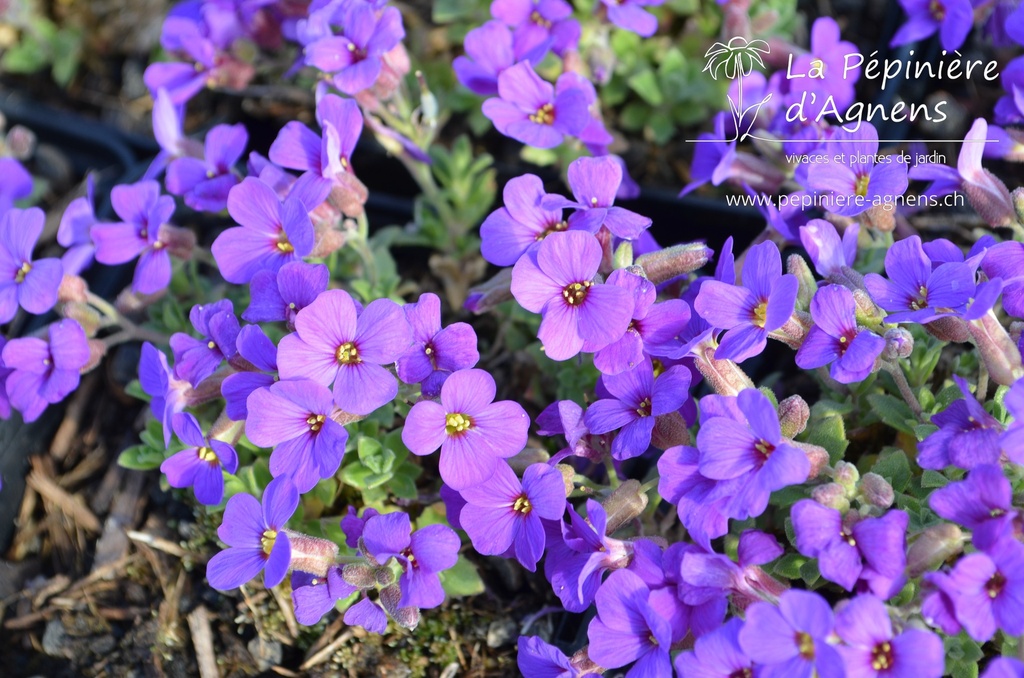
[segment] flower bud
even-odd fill
[[[428,87],[425,77],[421,71],[416,71],[416,77],[419,85],[420,95],[420,118],[422,123],[431,128],[436,127],[439,112],[437,99]]]
[[[641,483],[633,478],[624,482],[601,503],[607,515],[606,535],[610,535],[627,523],[641,515],[648,505],[648,498],[645,492],[641,492]]]
[[[317,239],[313,251],[310,253],[310,257],[317,258],[325,258],[345,245],[347,239],[346,234],[332,227],[317,230],[316,235]]]
[[[15,158],[23,161],[31,157],[35,150],[37,138],[34,132],[21,125],[13,125],[6,135],[5,144],[8,153]]]
[[[380,590],[379,597],[380,602],[388,613],[393,617],[398,613],[398,605],[401,599],[402,593],[400,587],[396,584],[392,584]]]
[[[709,339],[699,344],[693,350],[695,365],[712,389],[719,395],[736,396],[745,389],[756,388],[750,379],[736,363],[730,360],[719,360],[714,357],[717,345],[714,341]]]
[[[103,320],[99,313],[89,304],[77,302],[69,302],[60,307],[59,311],[62,316],[76,321],[83,329],[87,337],[94,337],[101,326],[102,326]]]
[[[58,303],[75,302],[86,302],[88,298],[88,285],[84,279],[76,275],[64,275],[58,288]]]
[[[787,272],[797,278],[799,284],[798,289],[797,304],[797,308],[804,310],[809,309],[811,300],[817,291],[818,286],[813,274],[806,261],[801,255],[794,254],[787,257]]]
[[[575,488],[574,483],[574,479],[577,471],[571,466],[563,463],[564,464],[558,464],[554,467],[562,474],[566,498],[572,493]]]
[[[335,182],[328,197],[328,202],[347,216],[357,217],[363,214],[365,204],[368,198],[368,188],[352,172],[339,172],[334,176]]]
[[[190,259],[197,243],[195,234],[189,229],[167,224],[162,224],[159,228],[159,239],[164,245],[171,256],[186,261]]]
[[[851,497],[852,497],[860,477],[859,471],[853,464],[843,461],[838,461],[835,467],[833,474],[833,480],[844,487]]]
[[[1019,187],[1011,193],[1011,200],[1014,207],[1014,212],[1018,223],[1024,223],[1024,187]]]
[[[869,504],[876,507],[884,509],[890,507],[894,500],[894,491],[890,483],[884,477],[872,472],[864,474],[859,482],[860,496]]]
[[[143,294],[132,291],[131,287],[127,287],[118,294],[114,304],[117,311],[123,315],[134,315],[139,313],[158,301],[166,295],[168,290],[166,288],[152,294]]]
[[[928,528],[910,545],[907,555],[907,574],[913,578],[933,569],[963,551],[964,536],[959,526],[952,523],[941,523]]]
[[[487,312],[503,302],[513,299],[511,291],[511,285],[512,267],[501,269],[492,279],[470,288],[468,298],[464,304],[464,308],[478,315]]]
[[[612,265],[613,269],[623,269],[632,266],[634,260],[632,243],[628,240],[623,240],[613,254]]]
[[[107,347],[106,343],[98,339],[88,339],[89,355],[87,362],[80,370],[81,375],[87,373],[98,366],[107,353]]]
[[[883,350],[882,357],[889,360],[903,359],[909,357],[913,350],[914,346],[914,342],[912,334],[905,328],[898,327],[886,331],[884,337],[886,344]]]
[[[856,307],[856,316],[859,323],[871,326],[876,325],[882,320],[880,311],[865,289],[853,289],[853,296]]]
[[[805,454],[810,464],[807,480],[812,480],[816,478],[827,468],[829,461],[829,455],[827,450],[820,446],[794,440],[792,444],[802,450]]]
[[[409,606],[397,609],[392,616],[396,623],[402,627],[413,631],[419,624],[421,616],[419,608]]]
[[[865,221],[865,226],[881,232],[890,232],[894,230],[896,226],[894,211],[893,207],[882,204],[869,207],[862,215]]]
[[[850,503],[846,495],[846,489],[837,483],[832,482],[814,488],[811,493],[812,499],[822,505],[839,511],[844,513],[850,509]]]
[[[972,173],[970,179],[962,182],[961,188],[972,208],[990,225],[994,227],[1006,227],[1016,220],[1016,205],[1005,184],[988,170],[978,166]]]
[[[335,563],[339,550],[337,544],[330,540],[319,538],[285,529],[291,548],[291,569],[302,571],[318,577],[326,577],[329,569]]]
[[[374,588],[376,580],[375,575],[375,570],[372,566],[362,563],[352,563],[344,566],[342,570],[342,574],[343,578],[347,583],[360,589],[367,589]]]
[[[967,343],[970,339],[970,332],[964,319],[950,316],[937,319],[924,324],[925,329],[933,336],[942,341],[956,343]]]
[[[655,420],[655,427],[652,433],[652,444],[656,447],[663,450],[680,445],[690,445],[691,437],[685,421],[679,411],[674,411],[666,414],[657,416]]]
[[[673,246],[658,251],[645,254],[636,259],[635,263],[643,269],[646,277],[655,284],[659,284],[680,275],[693,272],[705,266],[713,255],[714,251],[703,243],[697,242]]]
[[[389,567],[385,565],[374,569],[374,574],[375,582],[378,586],[385,587],[389,586],[394,583],[396,579],[394,571]]]
[[[793,438],[805,430],[810,414],[809,407],[806,401],[799,395],[792,395],[779,403],[778,413],[782,435],[787,438]]]
[[[521,476],[528,467],[536,463],[546,463],[551,456],[542,448],[528,447],[509,459],[507,461],[516,474]]]
[[[1024,374],[1024,370],[1020,351],[994,314],[991,310],[984,316],[967,324],[980,355],[993,381],[1001,385],[1010,386]]]
[[[577,675],[585,675],[591,673],[600,673],[604,670],[589,658],[588,647],[584,647],[576,652],[570,659],[570,664],[575,670]]]

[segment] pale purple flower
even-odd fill
[[[933,633],[909,627],[898,634],[894,634],[891,620],[883,602],[873,595],[863,594],[849,601],[836,612],[836,633],[845,642],[837,648],[843,657],[847,675],[862,678],[940,678],[944,672],[944,647],[941,639]]]
[[[949,575],[957,619],[972,638],[980,643],[990,640],[999,628],[1009,636],[1018,636],[1024,632],[1024,545],[1012,537],[1005,537],[984,550],[961,557]]]
[[[456,57],[453,63],[454,70],[459,81],[469,90],[482,96],[493,96],[498,94],[498,75],[517,61],[513,54],[513,40],[512,33],[506,25],[499,21],[489,21],[467,33],[464,39],[465,56]]]
[[[979,548],[984,549],[995,543],[1002,537],[1013,532],[1014,522],[1021,514],[1013,506],[1012,486],[998,464],[983,464],[974,467],[968,474],[965,480],[951,483],[932,492],[928,498],[930,508],[940,517],[957,523],[971,530],[972,542]]]
[[[831,363],[830,373],[833,379],[841,383],[852,383],[864,380],[873,370],[877,359],[885,347],[885,339],[871,331],[858,326],[856,318],[856,304],[852,293],[845,287],[833,284],[821,287],[812,299],[810,309],[814,323],[796,354],[796,364],[803,369],[813,369]]]
[[[187,447],[164,460],[159,469],[166,476],[170,486],[177,488],[193,487],[196,500],[201,504],[214,506],[220,504],[224,493],[224,471],[231,474],[236,472],[238,465],[238,457],[233,447],[224,441],[206,438],[203,433],[198,422],[192,414],[181,413],[174,416],[173,425],[175,433]]]
[[[225,400],[225,412],[233,421],[244,421],[248,415],[247,398],[255,390],[272,385],[276,381],[277,363],[277,348],[258,325],[246,325],[239,331],[235,344],[239,356],[249,363],[255,371],[244,370],[236,371],[226,377],[221,386],[221,393]]]
[[[26,422],[31,422],[38,418],[49,404],[58,403],[78,387],[80,379],[80,370],[85,367],[90,357],[88,341],[82,327],[73,319],[65,319],[49,325],[47,340],[36,337],[12,338],[2,348],[2,363],[14,370],[6,378],[6,390],[11,405],[21,413]]]
[[[596,594],[597,617],[592,620],[588,629],[590,659],[604,668],[618,668],[636,662],[628,675],[649,677],[671,675],[670,651],[672,640],[672,628],[670,622],[659,614],[650,603],[651,591],[639,576],[628,570],[619,570],[609,575]]]
[[[878,133],[871,123],[864,123],[853,133],[840,127],[825,146],[825,152],[830,155],[845,154],[846,163],[832,163],[816,166],[807,176],[807,187],[831,196],[825,205],[829,211],[845,216],[855,216],[874,206],[882,205],[905,192],[908,186],[907,165],[898,161],[898,156],[887,158],[891,161],[877,164],[873,161],[878,155]]]
[[[201,211],[218,212],[226,208],[230,190],[240,182],[233,168],[241,158],[248,140],[248,135],[244,124],[218,125],[209,131],[205,140],[205,151],[202,159],[190,157],[180,157],[170,162],[165,179],[166,190],[173,195],[183,196],[186,204],[193,209]]]
[[[405,35],[401,14],[396,7],[386,7],[379,13],[367,3],[353,3],[349,8],[346,16],[344,35],[324,37],[306,46],[305,55],[307,63],[333,76],[333,84],[344,93],[354,95],[373,86],[381,72],[383,56],[400,43]]]
[[[816,271],[825,278],[840,272],[845,267],[852,267],[856,259],[857,251],[857,241],[860,229],[859,224],[854,223],[846,227],[841,238],[832,223],[822,219],[812,219],[799,228],[800,240],[809,254]]]
[[[440,299],[435,294],[425,293],[420,296],[419,301],[404,306],[403,310],[412,329],[414,342],[411,348],[399,359],[397,372],[400,379],[406,383],[420,383],[422,392],[427,397],[437,396],[444,382],[452,373],[474,367],[479,359],[476,334],[471,325],[460,322],[442,328]]]
[[[503,190],[503,206],[493,212],[485,219],[480,228],[481,254],[487,261],[498,266],[513,266],[525,252],[536,247],[551,233],[566,230],[569,226],[562,216],[562,208],[548,209],[542,206],[542,200],[546,194],[541,179],[531,173],[508,180]]]
[[[951,53],[962,46],[974,23],[974,9],[970,0],[899,0],[908,16],[906,21],[891,39],[890,46],[894,47],[923,40],[938,32],[944,50]]]
[[[657,18],[642,8],[646,6],[654,6],[661,5],[665,0],[602,0],[607,12],[608,20],[616,26],[633,32],[643,37],[651,37],[657,31],[658,25]]]
[[[745,653],[755,661],[764,666],[763,678],[781,678],[785,676],[803,676],[815,673],[822,678],[844,678],[845,672],[841,656],[828,641],[833,632],[834,618],[830,605],[817,593],[793,589],[785,592],[779,597],[778,606],[758,601],[746,610],[746,621],[739,634],[739,643]]]
[[[535,72],[529,62],[521,62],[501,72],[498,78],[498,97],[489,99],[483,103],[483,114],[492,121],[499,132],[525,144],[539,148],[553,148],[561,144],[566,135],[574,136],[584,129],[590,120],[586,95],[581,89],[572,88],[556,95],[553,85],[541,79]]]
[[[756,676],[752,661],[744,652],[739,641],[739,634],[744,621],[736,616],[716,630],[697,639],[693,650],[680,653],[675,660],[675,668],[680,676],[699,678],[732,678],[736,676]]]
[[[514,55],[517,62],[529,59],[532,63],[539,63],[549,49],[560,56],[575,48],[581,33],[580,24],[572,17],[573,7],[564,0],[494,0],[491,4],[491,13],[494,18],[502,21],[514,29]]]
[[[931,422],[939,426],[939,430],[931,434],[918,444],[917,464],[926,469],[941,470],[951,465],[968,470],[982,464],[996,464],[1000,455],[1000,437],[1004,428],[995,417],[988,413],[971,392],[968,383],[956,374],[953,378],[964,397],[954,401],[944,410],[931,417]]]
[[[4,181],[0,186],[0,218],[13,206],[15,201],[28,197],[32,193],[33,183],[32,177],[19,161],[13,158],[5,157],[0,157],[0,176],[4,177]]]
[[[295,318],[298,312],[313,302],[328,286],[330,274],[326,264],[310,264],[300,261],[286,263],[277,271],[262,269],[254,274],[250,282],[250,305],[242,314],[242,318],[250,322],[269,322],[284,321],[288,328],[293,330]]]
[[[97,222],[94,210],[95,200],[94,190],[95,186],[94,178],[91,173],[86,180],[86,194],[71,201],[62,216],[57,235],[57,242],[67,249],[61,259],[65,274],[78,275],[93,263],[95,249],[90,233],[92,225]]]
[[[25,210],[11,208],[0,219],[0,323],[6,323],[14,317],[20,307],[33,314],[42,314],[53,308],[57,301],[57,292],[64,273],[61,261],[53,258],[34,259],[32,253],[45,225],[45,215],[41,209],[33,207]]]
[[[610,155],[596,158],[581,157],[571,163],[567,171],[569,184],[576,202],[554,194],[546,196],[542,201],[542,207],[547,210],[562,209],[574,209],[568,220],[569,227],[596,233],[603,225],[615,236],[625,239],[635,239],[651,224],[651,220],[631,211],[613,205],[617,193],[622,182],[622,165]]]

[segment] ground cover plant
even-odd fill
[[[117,456],[121,467],[160,476],[160,491],[186,503],[187,544],[134,531],[131,538],[187,561],[209,607],[237,598],[253,618],[259,656],[272,617],[289,631],[299,659],[262,656],[256,666],[292,676],[322,664],[350,638],[389,638],[376,667],[339,653],[331,670],[357,675],[696,676],[1024,676],[1024,189],[1020,185],[1024,9],[1011,2],[900,2],[885,45],[853,44],[835,18],[808,16],[782,2],[500,0],[432,5],[440,48],[424,38],[417,9],[373,0],[190,0],[175,5],[161,24],[159,53],[142,73],[158,150],[140,175],[97,195],[93,176],[48,229],[41,182],[22,165],[32,154],[31,131],[13,126],[0,148],[0,317],[12,328],[0,346],[0,415],[38,421],[124,346],[139,346],[126,393],[147,405],[143,429]],[[687,200],[698,194],[758,214],[759,234],[732,233],[729,220],[684,230],[693,202],[675,202],[676,232],[645,215],[642,184],[665,181],[646,161],[672,141],[690,160],[674,191]],[[514,645],[514,654],[471,657],[438,650],[457,601],[490,595],[512,627],[489,648]],[[75,78],[57,28],[0,4],[21,42],[0,63]],[[205,618],[165,583],[159,618],[187,613],[200,674],[246,672],[212,651],[229,641],[201,637]],[[190,123],[215,93],[291,98],[285,114]],[[376,187],[409,180],[416,194],[407,223],[374,223]],[[127,287],[108,299],[86,280],[104,267],[122,267]],[[2,592],[5,608],[53,597],[39,586]],[[55,613],[53,607],[9,619],[19,632]],[[363,168],[384,152],[393,160],[384,179]],[[43,498],[68,498],[36,477],[32,485]],[[39,245],[51,231],[62,251]]]

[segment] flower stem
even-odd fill
[[[913,392],[900,365],[896,363],[885,361],[883,367],[892,377],[896,384],[902,397],[918,419],[920,420],[922,416],[922,408],[917,398]]]

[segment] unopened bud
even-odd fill
[[[803,442],[793,441],[793,444],[804,452],[810,464],[807,479],[812,480],[818,477],[827,468],[829,461],[829,455],[827,450],[820,446]]]
[[[719,395],[736,396],[744,390],[755,387],[748,375],[734,362],[730,360],[721,360],[714,357],[717,344],[711,340],[707,340],[694,348],[695,365],[712,389]]]
[[[623,240],[613,254],[612,265],[613,269],[623,269],[632,266],[634,262],[633,249],[631,241]]]
[[[80,276],[74,275],[64,275],[58,288],[58,303],[77,302],[86,302],[88,297],[88,284]]]
[[[800,395],[792,395],[779,403],[778,414],[783,437],[793,438],[805,430],[810,414],[809,405]]]
[[[368,198],[368,189],[352,172],[339,172],[334,178],[336,182],[328,197],[329,203],[346,215],[352,217],[358,217],[363,214],[365,204]]]
[[[850,509],[850,502],[846,495],[846,489],[837,483],[832,482],[814,488],[811,493],[812,499],[822,505],[837,510],[844,513]]]
[[[342,573],[343,578],[347,583],[360,589],[367,589],[374,588],[376,584],[375,570],[372,566],[361,563],[352,563],[344,566]]]
[[[394,583],[396,579],[394,571],[389,566],[382,566],[375,568],[374,572],[375,582],[378,586],[384,587],[389,586]]]
[[[577,675],[584,675],[594,673],[598,674],[603,672],[603,668],[594,662],[589,658],[588,647],[583,647],[574,654],[570,659],[570,664],[575,670]]]
[[[76,302],[66,303],[60,307],[59,311],[62,316],[76,321],[83,329],[87,337],[94,337],[104,322],[98,311],[91,306],[85,303]]]
[[[843,461],[839,461],[835,466],[833,476],[833,480],[843,486],[851,497],[855,491],[856,486],[860,478],[859,470],[853,464]]]
[[[909,547],[907,555],[907,572],[910,577],[917,577],[926,572],[934,569],[947,560],[963,551],[964,536],[960,528],[952,523],[944,522],[927,528]]]
[[[399,607],[398,607],[402,594],[400,587],[396,584],[392,584],[380,590],[379,599],[386,611],[393,617],[397,614]]]
[[[153,294],[145,294],[134,292],[131,287],[127,287],[118,295],[115,301],[115,307],[122,315],[134,315],[139,313],[158,301],[166,295],[168,290],[165,288]]]
[[[970,339],[970,333],[966,323],[962,318],[949,316],[934,320],[924,324],[925,329],[933,336],[944,342],[959,343],[967,343]]]
[[[797,308],[804,310],[809,309],[811,300],[817,291],[818,286],[813,274],[805,259],[801,255],[794,254],[787,257],[787,272],[797,278],[798,282]]]
[[[334,564],[339,551],[337,544],[330,540],[320,538],[289,530],[285,530],[291,546],[291,569],[302,571],[318,577],[327,577],[328,571]],[[218,439],[223,439],[223,432],[217,431]],[[230,426],[242,422],[230,422]]]
[[[641,492],[641,483],[633,478],[624,482],[601,503],[607,515],[606,535],[610,535],[624,525],[641,515],[648,505],[648,498],[645,492]]]
[[[910,356],[914,347],[914,342],[912,334],[906,328],[894,328],[886,331],[884,338],[886,343],[881,357],[891,360],[902,359]]]
[[[856,309],[856,317],[861,324],[870,325],[874,325],[881,321],[881,315],[878,308],[867,292],[862,289],[854,289],[853,293]]]
[[[1024,331],[1024,321],[1014,321],[1009,324],[1008,332],[1013,342],[1017,343],[1019,348],[1022,334]]]
[[[421,617],[419,608],[409,606],[400,608],[392,615],[397,624],[402,627],[413,631],[418,625]]]
[[[512,299],[511,286],[512,268],[508,267],[501,270],[491,279],[479,285],[474,286],[470,289],[464,308],[478,315],[487,312],[502,303]]]
[[[106,355],[107,349],[106,343],[98,339],[88,339],[89,355],[87,362],[80,370],[80,374],[88,373],[98,365]]]
[[[577,471],[571,466],[563,463],[564,464],[558,464],[554,467],[562,474],[565,494],[566,498],[575,490],[574,479]]]
[[[862,215],[865,221],[864,225],[869,228],[882,232],[890,232],[894,230],[896,226],[894,207],[882,204],[873,206],[867,209]]]
[[[161,224],[159,231],[159,241],[163,243],[168,253],[176,258],[186,261],[190,259],[197,243],[195,234],[189,229],[175,226],[168,224]]]
[[[702,242],[677,245],[639,256],[635,263],[643,269],[646,277],[656,285],[681,275],[693,272],[705,266],[713,255],[714,251]]]
[[[1016,205],[1005,184],[988,170],[980,167],[972,172],[971,180],[962,181],[961,188],[974,210],[990,225],[997,228],[1008,226],[1016,220]]]
[[[891,506],[894,500],[894,491],[890,483],[884,477],[872,472],[868,472],[862,477],[859,483],[860,495],[867,503],[878,508],[887,508]]]
[[[666,414],[657,416],[655,420],[655,426],[652,432],[652,444],[656,447],[663,450],[680,445],[690,445],[691,437],[685,421],[679,411],[674,411]]]
[[[1014,207],[1014,210],[1018,223],[1024,223],[1024,187],[1020,187],[1011,192],[1011,200]]]
[[[347,239],[344,233],[332,227],[326,227],[318,230],[316,234],[317,238],[313,251],[310,253],[310,257],[319,258],[325,258],[345,245]]]
[[[32,156],[36,147],[36,135],[29,129],[21,125],[13,125],[6,135],[5,144],[7,150],[10,155],[19,160],[25,160]]]
[[[551,456],[544,450],[539,448],[528,447],[511,458],[507,459],[508,463],[517,475],[521,476],[528,467],[536,463],[546,463]]]
[[[1024,374],[1020,350],[991,310],[979,319],[971,321],[968,326],[979,353],[993,381],[1001,385],[1010,386]]]
[[[426,79],[421,71],[416,71],[416,77],[419,85],[420,93],[420,109],[421,121],[429,127],[435,127],[437,123],[438,113],[438,103],[436,98],[430,90],[427,84]]]

